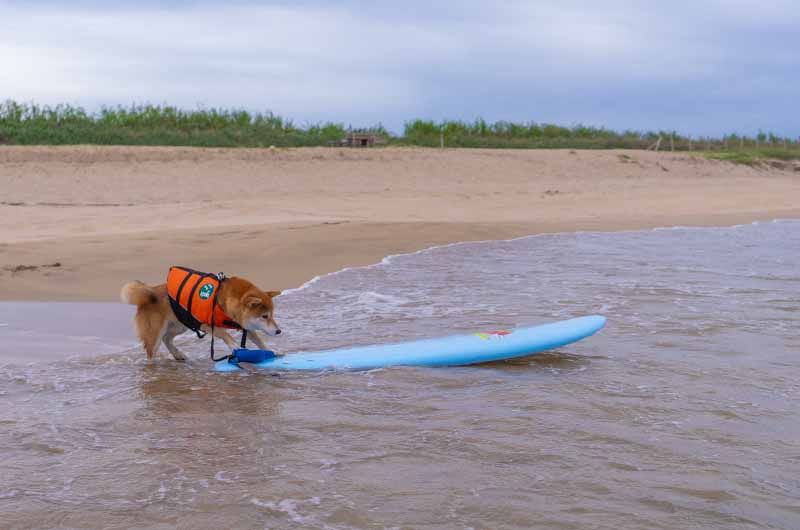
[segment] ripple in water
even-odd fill
[[[287,374],[277,378],[264,373],[214,374],[208,370],[207,343],[186,338],[182,346],[194,359],[182,365],[166,359],[150,365],[138,351],[0,369],[0,394],[5,405],[0,413],[0,520],[6,528],[377,528],[400,527],[427,528],[800,528],[800,370],[798,330],[800,221],[781,221],[729,228],[545,235],[509,241],[459,244],[386,259],[380,264],[329,275],[279,298],[279,320],[287,335],[275,343],[288,352],[412,339],[485,329],[528,325],[593,313],[606,314],[610,324],[601,334],[558,351],[479,367],[440,369],[398,368],[355,373]]]

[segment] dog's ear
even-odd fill
[[[271,298],[277,297],[277,296],[281,295],[282,291],[268,291],[266,294]]]
[[[244,304],[249,308],[254,308],[260,305],[262,305],[262,301],[259,297],[255,296],[249,296],[245,299]]]

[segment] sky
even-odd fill
[[[460,1],[244,1],[18,1],[0,0],[0,98],[46,104],[71,103],[96,111],[102,106],[137,103],[171,104],[185,108],[220,107],[273,112],[302,124],[331,121],[359,127],[381,123],[396,133],[410,119],[451,119],[597,125],[617,130],[672,130],[697,136],[770,131],[783,136],[800,137],[800,0],[673,0],[669,2],[616,0]]]

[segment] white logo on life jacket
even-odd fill
[[[214,285],[207,283],[202,286],[199,291],[199,297],[203,300],[207,300],[212,294],[214,290]]]

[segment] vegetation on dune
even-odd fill
[[[308,124],[301,126],[270,112],[252,113],[244,110],[212,109],[184,110],[173,106],[143,105],[108,107],[89,114],[83,108],[69,105],[45,106],[7,101],[0,104],[0,143],[27,145],[61,145],[88,144],[111,145],[159,145],[211,147],[289,147],[338,145],[350,129],[339,123]],[[719,138],[693,138],[670,131],[618,131],[582,125],[568,126],[531,122],[519,123],[500,121],[492,123],[477,118],[474,122],[413,120],[406,123],[402,135],[394,136],[380,125],[367,129],[383,136],[393,145],[500,148],[641,149],[656,148],[669,151],[700,151],[715,159],[751,164],[763,159],[800,160],[800,145],[797,141],[762,132],[753,137],[730,135]]]
[[[440,146],[443,139],[448,147],[456,147],[567,148],[646,148],[658,137],[658,133],[641,133],[633,131],[617,132],[606,129],[579,125],[568,127],[551,124],[540,124],[535,122],[519,123],[504,121],[489,123],[482,119],[478,119],[473,122],[453,121],[445,121],[438,123],[432,121],[416,120],[406,123],[402,141],[415,145]]]
[[[499,122],[490,123],[480,119],[473,122],[449,121],[438,123],[430,121],[417,120],[406,123],[404,134],[398,141],[414,145],[439,146],[443,143],[450,147],[560,148],[605,149],[613,148],[640,149],[658,148],[669,151],[706,151],[718,154],[720,159],[739,161],[735,156],[724,157],[725,153],[749,152],[751,156],[761,158],[775,154],[780,159],[800,159],[800,146],[798,142],[771,134],[762,133],[750,138],[733,134],[718,138],[693,138],[681,135],[673,131],[618,131],[582,125],[567,127],[552,124]]]
[[[793,146],[784,148],[771,147],[755,149],[733,150],[718,152],[712,152],[704,153],[704,156],[713,159],[748,165],[755,165],[765,160],[788,161],[796,161],[800,160],[800,147],[795,143]]]
[[[68,105],[44,106],[7,101],[0,104],[0,142],[24,145],[57,145],[80,144],[121,145],[161,145],[215,147],[264,147],[274,145],[279,147],[324,145],[342,138],[346,131],[344,125],[332,123],[314,124],[298,127],[291,121],[270,113],[252,113],[242,110],[213,109],[183,110],[173,106],[139,105],[128,107],[104,108],[94,114],[87,113],[83,108]]]

